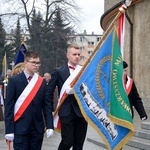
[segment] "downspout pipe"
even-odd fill
[[[133,75],[133,24],[130,18],[127,13],[128,12],[125,12],[125,16],[126,16],[128,23],[129,21],[130,27],[130,43],[129,47],[130,51],[129,50],[130,56],[128,57],[130,57],[129,61],[131,62],[129,62],[130,66],[130,75],[132,79]]]

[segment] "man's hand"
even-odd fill
[[[142,120],[143,121],[147,120],[147,116],[140,119]]]
[[[70,85],[66,88],[66,92],[68,95],[73,94],[73,88],[70,87]]]
[[[46,132],[46,137],[48,138],[52,136],[54,131],[53,129],[47,129]]]
[[[11,141],[15,140],[14,139],[14,133],[9,133],[11,134],[6,134],[5,136],[6,140]]]

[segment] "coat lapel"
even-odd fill
[[[21,78],[22,82],[22,84],[26,87],[28,83],[27,79],[23,71],[22,73],[20,73]]]
[[[63,73],[65,76],[65,80],[70,76],[70,72],[67,64],[64,68]]]

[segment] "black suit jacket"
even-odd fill
[[[58,93],[60,96],[60,92],[62,87],[64,83],[70,75],[69,69],[67,64],[66,66],[65,64],[65,66],[57,68],[56,68],[52,74],[51,79],[49,84],[50,92],[50,99],[53,100],[54,96],[54,91],[57,85],[58,89]],[[68,96],[62,105],[58,114],[59,114],[60,117],[67,116],[72,112],[70,111],[74,111],[78,117],[83,117],[80,110],[76,100],[73,94],[69,95]]]
[[[136,87],[134,81],[133,82],[130,93],[128,95],[129,100],[131,108],[132,113],[132,117],[134,117],[134,115],[133,106],[134,106],[140,117],[141,118],[146,117],[147,119],[147,115],[143,105],[142,99],[140,97]]]
[[[34,98],[25,111],[21,117],[15,122],[13,121],[14,115],[14,106],[16,102],[16,101],[23,91],[27,85],[28,83],[25,75],[23,72],[19,74],[11,77],[9,80],[9,82],[7,88],[7,94],[5,102],[5,120],[6,134],[10,133],[23,134],[27,134],[33,126],[35,126],[37,130],[41,133],[45,132],[44,131],[44,126],[43,113],[45,118],[46,123],[46,127],[49,129],[53,129],[52,108],[53,108],[49,98],[49,94],[46,84],[44,80]]]

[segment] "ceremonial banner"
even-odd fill
[[[6,51],[5,54],[3,58],[2,67],[2,72],[1,77],[5,77],[3,78],[5,79],[7,68],[7,64]]]
[[[108,35],[103,43],[97,50],[93,56],[89,64],[88,64],[78,80],[77,81],[74,87],[74,93],[77,100],[80,108],[87,122],[93,126],[96,131],[100,134],[107,146],[108,150],[118,150],[126,144],[133,134],[134,130],[132,119],[131,111],[128,98],[123,85],[123,67],[122,58],[120,50],[116,28],[113,28]]]
[[[15,64],[13,70],[12,71],[12,75],[14,75],[22,72],[23,69],[24,71],[24,57],[27,51],[24,43],[22,43],[18,51],[17,56],[15,60]]]
[[[15,65],[19,64],[20,63],[24,62],[24,56],[27,51],[25,46],[24,43],[22,43],[18,51],[17,56],[15,61]]]
[[[121,53],[123,57],[123,53],[124,51],[123,50],[124,46],[124,42],[125,28],[125,13],[124,13],[119,17],[118,24],[118,36],[120,47]]]

